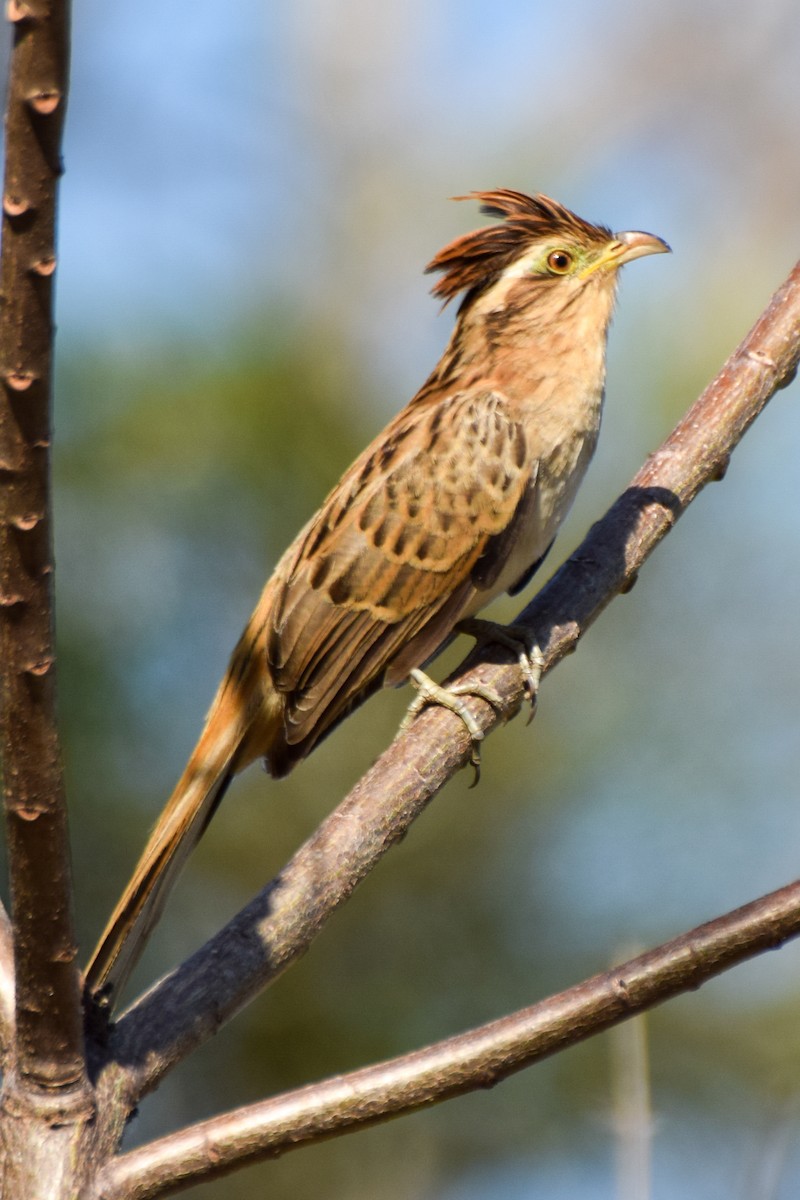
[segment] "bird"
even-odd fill
[[[451,699],[421,671],[458,630],[500,593],[521,591],[546,555],[578,489],[597,443],[604,397],[607,333],[614,309],[619,267],[634,259],[671,250],[660,237],[640,231],[614,233],[604,225],[589,223],[549,196],[496,188],[453,198],[473,201],[495,222],[460,236],[439,251],[425,269],[439,277],[430,291],[446,305],[460,296],[454,327],[443,355],[423,386],[352,464],[278,562],[248,623],[213,701],[201,736],[98,943],[84,977],[89,995],[108,1007],[123,987],[186,861],[205,830],[234,776],[260,758],[275,779],[287,775],[345,717],[378,689],[412,680],[421,690],[421,702],[442,700],[465,716],[465,702]]]

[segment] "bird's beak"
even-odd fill
[[[590,263],[581,274],[584,277],[599,269],[608,268],[615,269],[639,257],[655,254],[672,252],[670,246],[662,239],[652,234],[640,231],[628,231],[615,234],[613,238],[602,251],[599,256]]]
[[[638,231],[630,231],[617,234],[616,240],[620,247],[616,255],[616,260],[619,265],[647,255],[672,252],[670,246],[662,239],[649,233]]]

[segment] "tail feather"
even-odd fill
[[[199,742],[148,841],[132,877],[107,924],[86,971],[86,987],[90,994],[119,995],[137,962],[183,867],[206,829],[234,775],[263,753],[262,739],[256,736],[256,721],[241,678],[236,679],[233,664],[213,703]]]

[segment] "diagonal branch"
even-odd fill
[[[128,1093],[132,1103],[156,1085],[165,1072],[195,1049],[307,949],[321,927],[444,784],[469,758],[471,744],[461,721],[439,708],[427,710],[395,741],[272,883],[188,961],[157,985],[120,1019],[103,1054],[106,1062],[104,1086]],[[790,380],[800,358],[800,263],[744,341],[661,448],[650,458],[626,491],[519,619],[537,632],[548,670],[576,646],[580,636],[616,594],[629,589],[644,561],[707,482],[721,478],[731,452],[776,389]],[[503,665],[500,650],[497,663],[469,656],[465,678],[490,684],[502,698],[501,714],[476,701],[480,723],[486,731],[518,711],[524,693],[517,666]]]
[[[16,968],[16,1023],[18,1090],[52,1097],[57,1108],[67,1108],[73,1098],[80,1108],[85,1077],[64,792],[55,714],[55,671],[52,606],[53,562],[50,512],[49,465],[56,193],[61,170],[60,141],[66,104],[69,4],[64,0],[10,0],[7,11],[14,28],[6,128],[6,165],[2,204],[2,238],[0,340],[0,653],[3,674],[0,713]]]
[[[706,924],[628,962],[528,1008],[404,1056],[294,1091],[194,1125],[115,1159],[101,1172],[96,1195],[104,1200],[152,1200],[306,1144],[358,1129],[479,1088],[489,1087],[537,1061],[600,1032],[667,999],[696,988],[731,967],[800,934],[800,881]]]

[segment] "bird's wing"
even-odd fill
[[[515,540],[514,526],[526,503],[532,471],[523,428],[513,417],[507,400],[495,391],[475,390],[430,405],[408,406],[357,460],[279,566],[273,603],[265,616],[268,661],[273,682],[285,700],[285,738],[301,757],[361,696],[381,682],[397,683],[438,649],[477,591],[490,587]]]

